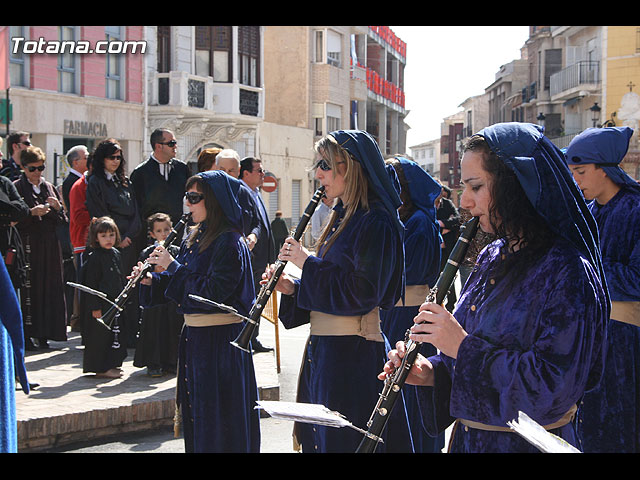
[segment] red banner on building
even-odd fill
[[[0,26],[0,90],[5,90],[10,87],[9,64],[9,26]]]

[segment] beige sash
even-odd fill
[[[640,326],[640,302],[624,301],[612,301],[612,304],[610,318],[621,322],[628,323],[633,325]]]
[[[370,312],[362,316],[342,316],[332,315],[314,311],[310,311],[310,334],[321,336],[338,336],[357,335],[363,337],[368,340],[380,342],[384,342],[380,326],[379,308],[377,307]]]
[[[430,287],[427,285],[408,285],[405,289],[405,300],[403,304],[402,298],[399,299],[395,306],[400,307],[419,306],[425,303],[427,297],[430,291]]]
[[[509,432],[513,432],[512,428],[484,424],[470,420],[464,419],[458,419],[459,422],[465,426],[481,430],[490,431]],[[552,430],[564,426],[572,421],[577,411],[577,405],[573,405],[568,412],[563,415],[560,419],[553,423],[542,427],[546,430]]]
[[[243,322],[241,318],[231,313],[221,313],[217,314],[185,314],[184,316],[186,325],[190,327],[204,327],[224,325]]]

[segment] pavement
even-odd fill
[[[27,352],[25,360],[29,382],[40,384],[27,395],[21,390],[16,391],[16,400],[18,440],[18,452],[30,452],[45,451],[65,445],[88,441],[120,434],[154,429],[174,425],[176,376],[167,374],[161,377],[153,378],[146,374],[146,369],[133,366],[134,349],[130,349],[122,367],[124,375],[119,379],[108,379],[96,378],[94,374],[84,374],[82,370],[83,348],[79,333],[69,331],[66,343],[49,341],[50,349]],[[267,400],[280,400],[280,385],[275,351],[253,354],[260,399]],[[265,325],[261,330],[273,330],[273,325],[264,320]]]

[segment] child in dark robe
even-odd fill
[[[176,312],[176,303],[167,298],[166,303],[156,304],[152,306],[141,307],[141,320],[140,333],[134,359],[134,366],[142,368],[146,366],[148,375],[152,377],[159,377],[166,373],[175,373],[176,369],[177,355],[180,333],[184,322],[184,316]],[[164,241],[172,230],[172,224],[170,216],[164,213],[155,213],[147,219],[149,236],[154,240],[153,244],[144,249],[141,253],[139,261],[144,263],[154,249]],[[179,248],[176,244],[167,248],[174,258],[179,254]],[[165,269],[159,265],[154,266],[154,272],[161,273]]]
[[[121,365],[127,354],[122,325],[118,323],[118,317],[113,319],[113,323],[106,321],[110,329],[108,329],[102,321],[111,304],[98,296],[82,292],[81,297],[81,313],[84,317],[83,322],[83,340],[85,347],[83,359],[83,373],[94,372],[98,378],[120,378],[122,374]],[[120,235],[118,227],[110,217],[102,217],[93,220],[89,228],[88,245],[91,250],[81,272],[81,284],[106,294],[109,300],[114,301],[125,287],[125,277],[122,270],[120,251],[114,247],[120,243]]]

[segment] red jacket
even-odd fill
[[[74,253],[80,253],[85,250],[87,241],[88,230],[91,218],[85,204],[86,198],[86,190],[87,186],[86,175],[84,175],[76,181],[70,189],[69,198],[70,207],[69,222],[70,237],[74,249]]]

